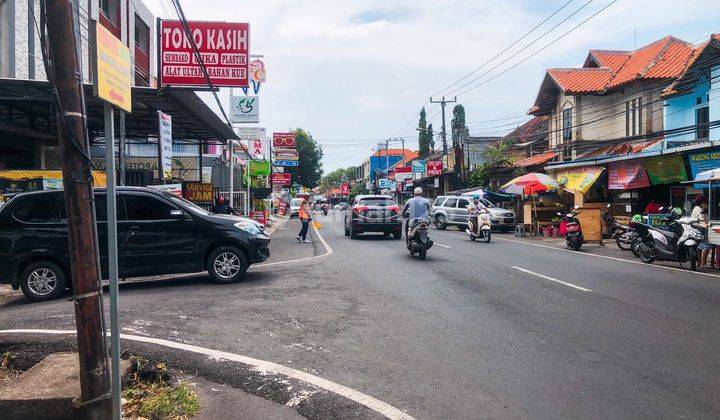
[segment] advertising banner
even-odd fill
[[[443,169],[443,163],[440,161],[427,161],[426,167],[427,169],[426,170],[427,176],[437,176],[442,175]]]
[[[608,166],[608,189],[613,190],[622,190],[649,187],[650,183],[644,164],[642,160],[630,160],[626,161],[609,162]]]
[[[271,178],[273,185],[275,185],[286,186],[291,185],[291,174],[289,173],[273,173]]]
[[[299,166],[299,161],[297,160],[275,160],[274,164],[278,166],[287,167],[295,167]]]
[[[286,133],[275,132],[273,135],[273,148],[288,148],[295,149],[295,136],[293,132]]]
[[[563,186],[563,188],[576,192],[586,193],[597,180],[604,169],[602,166],[587,166],[586,167],[572,168],[560,171],[556,176],[559,184]]]
[[[266,139],[266,127],[233,127],[235,132],[241,140],[250,141],[257,139]]]
[[[265,153],[265,144],[264,140],[259,139],[255,139],[250,143],[251,147],[250,149],[251,153],[252,156],[258,159],[260,159],[264,157]]]
[[[344,182],[341,186],[341,194],[346,195],[349,193],[349,184],[345,183]]]
[[[266,74],[265,65],[263,61],[259,59],[255,59],[249,62],[249,75],[250,83],[252,86],[254,94],[258,94],[260,87],[266,80]],[[242,88],[245,94],[249,93],[248,92],[248,88]]]
[[[159,144],[160,178],[165,180],[172,179],[173,174],[172,161],[172,120],[171,116],[158,110],[159,136],[158,140]]]
[[[248,87],[249,23],[187,21],[192,39],[196,45],[213,86],[218,87]],[[207,82],[192,43],[188,38],[184,26],[180,21],[162,20],[160,26],[159,50],[160,54],[160,84],[182,86],[207,86]]]
[[[182,182],[182,192],[183,198],[193,202],[214,202],[214,188],[212,183],[188,182]]]
[[[249,176],[266,176],[270,175],[270,161],[263,161],[253,160],[249,162]]]
[[[134,81],[131,75],[132,69],[129,49],[105,27],[96,23],[96,61],[95,82],[93,86],[95,96],[128,112],[132,112],[131,88]]]
[[[264,225],[266,224],[265,210],[252,210],[254,211],[250,211],[250,218]]]
[[[682,156],[678,155],[669,155],[667,156],[662,156],[652,157],[645,160],[645,166],[650,180],[653,185],[664,184],[687,181],[687,175],[684,162]]]
[[[259,123],[259,96],[230,96],[230,121],[236,123]]]
[[[696,153],[688,155],[691,170],[691,174],[693,178],[699,173],[705,171],[720,168],[720,150],[714,150],[706,152]]]
[[[182,184],[178,183],[173,184],[155,185],[147,185],[148,188],[166,192],[170,193],[179,197],[183,197],[183,193]]]
[[[274,149],[273,152],[274,156],[276,159],[285,160],[297,160],[299,157],[298,151],[295,149]]]
[[[390,188],[391,186],[391,182],[390,180],[385,178],[380,178],[382,179],[378,179],[378,188],[385,189]]]

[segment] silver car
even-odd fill
[[[463,196],[438,196],[433,203],[431,210],[431,218],[437,228],[441,230],[445,229],[450,225],[455,225],[465,230],[470,216],[467,208],[471,201],[471,197]],[[480,201],[489,209],[492,227],[505,232],[512,230],[515,224],[515,213],[511,210],[507,210],[497,206],[482,197]]]
[[[301,205],[304,200],[301,198],[295,198],[291,200],[290,205],[290,217],[298,217],[300,208]]]

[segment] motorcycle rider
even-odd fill
[[[404,216],[408,215],[408,220],[405,227],[406,242],[408,239],[408,233],[410,230],[418,221],[427,220],[429,216],[430,204],[426,199],[421,196],[423,192],[421,187],[416,187],[413,191],[414,197],[408,200],[400,213]]]
[[[479,217],[482,212],[487,211],[487,207],[480,201],[480,197],[477,193],[472,196],[472,200],[469,204],[467,208],[469,213],[471,217],[475,217],[475,224],[474,229],[478,230],[480,225],[480,221]],[[469,234],[474,234],[474,232],[471,232],[469,228],[465,232]]]

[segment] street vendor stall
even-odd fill
[[[696,188],[707,188],[708,208],[708,243],[712,245],[720,245],[720,189],[720,168],[697,173],[693,181],[687,181],[694,183]]]

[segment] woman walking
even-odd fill
[[[301,229],[299,233],[296,237],[297,241],[300,242],[310,243],[311,241],[307,239],[307,235],[311,218],[310,217],[310,207],[307,199],[303,199],[299,209],[298,216],[301,221],[302,225]]]

